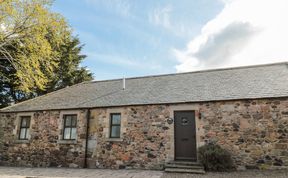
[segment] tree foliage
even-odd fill
[[[0,100],[2,107],[12,102],[17,102],[70,85],[92,79],[92,75],[84,68],[78,66],[86,56],[80,54],[82,48],[78,38],[72,36],[72,30],[61,15],[50,11],[50,8],[52,4],[52,0],[0,0]]]
[[[47,84],[46,89],[44,92],[45,93],[53,91],[78,83],[85,81],[88,81],[93,79],[92,73],[88,72],[85,67],[78,67],[80,66],[80,62],[85,59],[86,56],[80,53],[83,46],[84,45],[80,45],[80,42],[78,38],[75,37],[70,40],[65,42],[60,48],[60,58],[58,67],[55,70],[53,74],[49,83]]]
[[[65,38],[69,38],[71,31],[67,25],[63,17],[58,14],[49,12],[49,8],[52,2],[45,0],[6,0],[1,2],[0,9],[0,23],[1,27],[0,36],[0,52],[2,56],[2,59],[8,60],[15,71],[14,75],[18,78],[14,82],[18,89],[27,92],[31,91],[36,87],[40,89],[44,89],[46,84],[49,80],[49,76],[53,73],[53,69],[58,66],[59,57],[59,53],[57,49],[63,44]]]

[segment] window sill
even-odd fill
[[[123,138],[106,138],[106,141],[115,142],[122,142],[123,140]]]
[[[18,144],[26,144],[30,143],[30,140],[15,140],[15,142],[13,143]]]
[[[77,144],[77,140],[58,140],[57,143],[60,144]]]

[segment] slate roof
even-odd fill
[[[262,98],[281,97],[288,97],[288,63],[276,63],[271,64],[233,68],[210,70],[184,73],[130,78],[126,78],[126,89],[122,90],[122,79],[99,81],[85,82],[56,91],[46,95],[42,96],[2,109],[1,112],[30,111],[40,110],[63,109],[88,108],[148,104],[177,103],[194,102],[226,100]]]

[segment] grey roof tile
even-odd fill
[[[142,77],[130,78],[126,78],[126,89],[122,90],[122,79],[101,81],[87,82],[79,84],[42,96],[2,109],[1,112],[28,111],[40,110],[61,109],[84,108],[103,107],[148,104],[174,103],[189,102],[212,101],[221,100],[246,99],[261,98],[280,97],[284,97],[288,96],[288,67],[287,63],[278,63],[274,64],[222,69],[163,75]]]

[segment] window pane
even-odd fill
[[[21,128],[20,130],[20,134],[19,139],[26,139],[25,136],[26,128]]]
[[[27,124],[26,117],[22,117],[21,126],[22,127],[26,127]]]
[[[30,127],[30,117],[27,117],[26,120],[26,127]]]
[[[120,126],[112,126],[111,129],[111,136],[110,137],[116,138],[120,138]]]
[[[28,139],[28,137],[30,133],[30,129],[26,129],[26,138],[24,139]]]
[[[76,127],[77,120],[76,116],[73,116],[72,119],[72,127]]]
[[[69,116],[65,116],[65,126],[71,126],[71,117]]]
[[[65,128],[64,131],[64,139],[70,139],[71,129],[69,128]]]
[[[121,124],[121,115],[119,114],[112,114],[112,125],[117,124],[121,125],[119,124]]]
[[[26,117],[21,117],[21,127],[29,127],[30,123],[30,117],[24,116]]]
[[[71,139],[76,139],[77,135],[76,132],[76,128],[72,128],[71,131]]]

